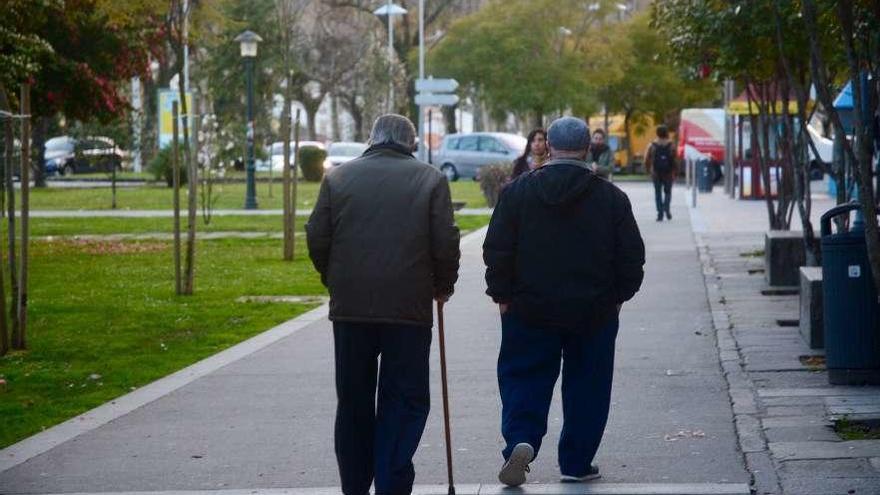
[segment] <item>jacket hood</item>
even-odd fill
[[[539,169],[531,173],[531,182],[539,199],[547,205],[556,206],[565,205],[589,193],[597,178],[587,167],[585,163],[579,160],[567,159],[555,159],[547,162]]]

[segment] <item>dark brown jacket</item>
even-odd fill
[[[324,178],[316,205],[306,227],[309,254],[330,293],[330,320],[338,321],[415,324],[429,327],[433,321],[432,302],[433,296],[452,293],[459,266],[459,229],[455,225],[448,182],[437,169],[395,149],[382,147],[369,149],[362,157],[332,169]]]

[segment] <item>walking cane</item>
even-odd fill
[[[439,341],[442,393],[444,416],[445,436],[448,482],[448,495],[455,495],[455,491],[453,479],[452,457],[450,431],[450,420],[448,399],[447,376],[445,350],[444,321],[443,307],[444,303],[438,300],[437,302]]]

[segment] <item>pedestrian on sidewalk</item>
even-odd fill
[[[379,117],[372,128],[369,147],[361,157],[335,168],[324,177],[315,208],[306,227],[310,258],[331,295],[329,317],[333,323],[337,401],[335,448],[344,495],[367,495],[374,481],[376,495],[411,493],[415,475],[412,459],[421,438],[429,412],[429,380],[428,367],[433,321],[432,300],[445,301],[452,295],[459,268],[459,230],[455,225],[448,182],[439,170],[414,158],[415,127],[406,117],[390,114]]]
[[[674,143],[669,138],[668,126],[660,125],[656,129],[656,137],[649,145],[645,154],[645,165],[651,174],[655,191],[655,201],[657,212],[657,222],[663,221],[664,213],[668,221],[672,219],[670,208],[672,186],[678,171],[675,155]]]
[[[549,156],[546,141],[546,131],[542,128],[535,128],[528,134],[526,147],[522,155],[516,158],[511,176],[511,180],[525,173],[540,167],[546,162]]]
[[[606,132],[602,129],[596,129],[592,135],[592,141],[590,145],[586,160],[592,171],[601,177],[610,180],[612,179],[613,171],[613,152],[606,143]]]
[[[620,306],[637,292],[643,279],[644,245],[627,197],[618,187],[594,174],[584,160],[590,135],[585,121],[568,116],[554,121],[547,132],[551,158],[541,169],[517,179],[503,191],[492,217],[484,246],[488,294],[501,307],[502,337],[497,371],[502,404],[502,434],[507,444],[502,453],[505,461],[498,480],[511,487],[524,483],[528,465],[538,453],[547,428],[547,417],[556,380],[562,367],[563,426],[557,452],[562,481],[583,481],[598,477],[598,467],[591,465],[601,440],[609,412],[615,343]]]

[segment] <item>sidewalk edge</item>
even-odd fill
[[[732,414],[734,430],[738,440],[737,450],[741,453],[745,467],[751,478],[750,485],[753,491],[768,494],[781,493],[781,485],[768,446],[767,438],[760,426],[760,421],[757,417],[756,401],[757,388],[743,368],[743,356],[738,343],[732,332],[733,326],[728,312],[722,301],[721,293],[710,248],[701,235],[708,231],[704,218],[695,208],[688,204],[692,231],[702,267],[707,300],[711,313],[717,353],[723,377],[727,385]]]
[[[318,307],[182,369],[70,419],[0,450],[0,474],[81,435],[96,429],[135,410],[161,398],[227,365],[244,358],[297,332],[310,325],[327,317],[329,310],[329,302]],[[488,226],[484,226],[462,237],[460,242],[463,246],[482,238]]]

